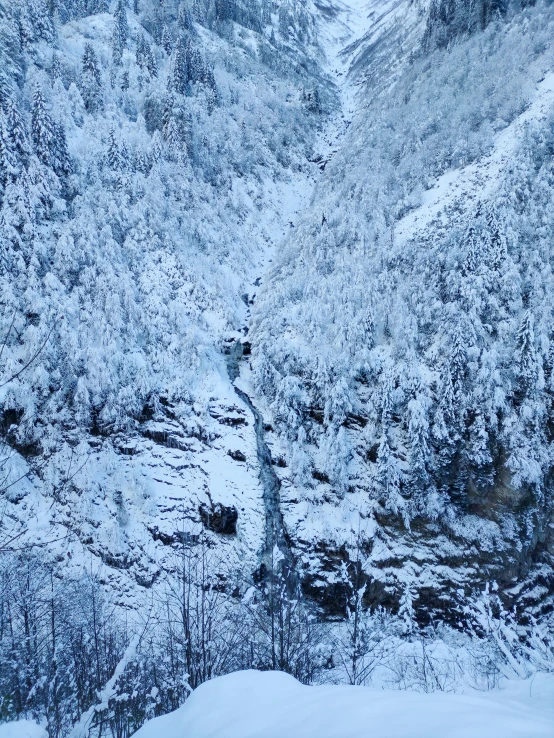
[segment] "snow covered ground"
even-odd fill
[[[486,202],[498,188],[506,172],[513,163],[514,152],[524,137],[528,124],[539,122],[543,124],[551,112],[554,101],[554,72],[550,72],[537,84],[534,95],[526,109],[508,126],[503,129],[495,138],[491,153],[482,159],[463,168],[449,170],[437,179],[433,187],[423,193],[421,205],[408,213],[396,226],[394,236],[396,244],[400,245],[410,238],[425,231],[431,224],[441,222],[446,225],[448,218],[448,210],[457,202],[462,203],[475,202],[479,199]]]
[[[16,721],[0,724],[0,738],[46,738],[47,734],[44,729],[31,720],[19,720],[21,721]]]
[[[503,688],[488,693],[470,692],[463,694],[437,692],[426,694],[404,691],[382,690],[344,686],[304,686],[285,673],[245,671],[235,673],[207,682],[196,690],[183,707],[170,714],[152,720],[136,733],[137,738],[435,738],[551,738],[554,734],[554,675],[537,675],[534,679],[518,682],[505,682]],[[0,733],[0,738],[16,738],[10,734]]]

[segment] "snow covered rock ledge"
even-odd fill
[[[285,673],[248,670],[231,674],[205,683],[194,692],[184,706],[170,714],[151,720],[135,734],[136,738],[540,738],[552,738],[554,731],[554,675],[537,675],[534,679],[518,682],[506,682],[503,689],[487,693],[471,692],[467,694],[436,692],[428,694],[345,686],[304,686]]]

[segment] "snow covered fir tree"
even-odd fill
[[[367,721],[388,738],[397,712],[414,716],[397,734],[411,738],[420,713],[425,737],[480,736],[464,723],[466,712],[494,722],[486,738],[548,736],[554,662],[554,3],[544,0],[0,0],[0,738],[88,738],[140,736],[362,738]],[[302,701],[293,678],[313,687],[321,722],[311,724],[309,710],[269,718],[272,707],[243,723],[247,694]],[[447,691],[452,702],[413,702],[413,695]],[[488,696],[506,684],[499,714]],[[338,694],[368,695],[355,707]],[[223,728],[202,721],[215,708]],[[520,707],[517,721],[510,716],[510,694]],[[384,717],[366,711],[382,698]],[[369,691],[332,692],[337,683]]]

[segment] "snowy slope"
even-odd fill
[[[384,738],[544,738],[552,735],[554,687],[551,677],[537,678],[534,682],[504,683],[502,690],[489,693],[450,694],[439,692],[428,694],[368,689],[361,687],[331,686],[305,687],[284,673],[269,673],[248,671],[234,673],[202,685],[180,710],[147,723],[137,734],[137,738],[156,738],[162,734],[167,738],[269,738]]]
[[[52,300],[41,296],[42,303],[67,315],[65,329],[55,341],[76,368],[86,362],[87,372],[79,381],[71,403],[89,423],[92,385],[109,386],[112,398],[124,404],[108,421],[121,424],[116,432],[81,433],[78,420],[67,434],[54,422],[48,462],[25,461],[14,448],[5,463],[11,486],[5,504],[6,540],[18,535],[18,551],[32,541],[42,547],[50,544],[73,573],[91,556],[95,567],[117,592],[118,602],[139,603],[146,588],[163,576],[166,561],[184,530],[194,534],[203,528],[200,508],[215,509],[220,505],[237,513],[236,535],[213,535],[214,544],[233,565],[254,572],[262,545],[265,515],[252,413],[235,392],[228,375],[226,352],[247,333],[251,306],[277,254],[308,205],[322,169],[341,143],[357,105],[355,95],[359,79],[348,74],[365,32],[375,21],[375,11],[360,2],[313,11],[317,27],[319,63],[313,81],[321,87],[328,114],[318,119],[302,112],[300,85],[283,102],[283,116],[306,128],[294,143],[290,164],[280,171],[263,166],[246,175],[233,173],[215,198],[213,190],[185,168],[183,187],[190,187],[191,205],[181,214],[171,212],[164,237],[174,241],[168,263],[153,250],[144,262],[137,259],[145,225],[141,208],[127,209],[129,194],[115,190],[113,204],[92,193],[84,197],[101,200],[95,227],[110,232],[122,227],[137,242],[110,278],[116,307],[140,318],[121,342],[115,339],[108,302],[95,313],[96,324],[80,321],[78,302],[87,299],[85,290]],[[92,44],[102,65],[109,68],[113,18],[108,12],[69,21],[60,27],[56,52],[62,61],[63,85],[58,79],[51,94],[53,111],[66,122],[69,152],[82,171],[92,171],[104,153],[111,126],[120,145],[127,139],[137,154],[153,146],[143,119],[127,111],[157,94],[158,80],[137,76],[132,46],[123,53],[124,68],[130,70],[131,92],[109,102],[101,127],[85,111],[75,84],[65,89],[79,67],[87,43]],[[270,125],[280,126],[275,117],[266,129],[259,121],[278,98],[270,87],[283,83],[255,63],[262,40],[244,29],[233,38],[235,46],[199,25],[203,53],[214,61],[222,93],[240,98],[231,118],[250,115],[260,150],[271,159]],[[142,385],[140,398],[166,394],[151,418],[119,422],[126,406],[136,404],[133,391],[125,387],[125,355],[132,356],[133,340],[144,331],[152,356],[139,345],[131,381]],[[79,223],[61,226],[54,260],[65,268],[68,245],[78,236]],[[135,188],[146,190],[146,210],[158,208],[155,193],[142,176],[125,182],[129,193]],[[1,390],[15,408],[29,390],[30,381],[10,384]],[[238,80],[218,63],[231,49],[235,66],[246,65]],[[176,270],[187,275],[176,301],[168,287]],[[144,34],[144,20],[129,13],[130,36]],[[51,64],[48,43],[36,44],[41,68]],[[171,59],[160,58],[160,83],[171,75]],[[388,10],[382,14],[371,38],[375,39],[390,21]],[[99,258],[91,235],[83,263]],[[184,217],[189,219],[183,239],[171,231]],[[223,109],[213,131],[218,143],[225,123]],[[248,96],[262,98],[260,110],[249,111]],[[28,80],[43,82],[42,70],[31,67]],[[126,287],[126,279],[139,281],[140,295]],[[298,53],[298,44],[289,38],[287,54]],[[46,371],[56,370],[57,356],[46,362]],[[110,368],[115,345],[120,369]],[[12,433],[29,433],[30,420]],[[175,192],[173,207],[181,207],[181,193]],[[41,443],[38,425],[34,425],[35,442]],[[99,274],[113,265],[98,263]],[[159,341],[169,348],[158,352]],[[32,409],[40,413],[40,399]],[[178,314],[188,314],[183,325]],[[166,301],[170,310],[159,310]]]
[[[165,132],[153,131],[173,75],[175,50],[166,54],[155,37],[156,4],[145,4],[139,15],[127,11],[130,38],[123,51],[122,68],[112,66],[113,11],[88,15],[60,24],[55,53],[61,62],[61,78],[51,84],[45,74],[53,63],[50,44],[40,39],[33,47],[34,61],[28,68],[26,96],[34,84],[44,85],[52,114],[65,123],[69,153],[75,163],[73,210],[42,226],[46,252],[38,256],[54,266],[35,296],[25,293],[43,315],[65,314],[59,332],[31,368],[37,372],[2,386],[4,407],[28,406],[23,423],[12,425],[13,441],[3,465],[10,485],[4,504],[5,526],[2,541],[18,536],[18,549],[53,542],[52,555],[62,556],[74,572],[91,556],[121,601],[137,602],[164,569],[164,562],[184,530],[195,533],[204,528],[199,510],[223,507],[237,514],[236,534],[212,536],[232,564],[254,572],[261,544],[264,516],[252,416],[235,392],[228,375],[225,352],[248,331],[249,302],[281,242],[308,201],[320,169],[310,155],[321,116],[305,110],[302,96],[310,84],[328,85],[311,57],[319,51],[307,30],[301,42],[278,32],[272,48],[263,34],[240,26],[219,36],[206,22],[197,24],[194,39],[202,55],[214,65],[220,105],[207,114],[203,88],[178,98],[190,108],[184,152],[169,155],[146,175],[134,171],[106,172],[106,148],[113,135],[117,155],[151,157],[156,146],[168,146]],[[87,115],[81,96],[80,66],[87,43],[92,46],[102,71],[104,109],[100,116]],[[55,375],[63,364],[61,398],[46,408],[43,395],[30,400],[37,376]],[[135,49],[142,33],[154,47],[159,70],[155,78],[136,66]],[[46,458],[24,460],[18,452],[25,434],[48,450]],[[317,71],[289,79],[289,68],[300,58]],[[165,9],[175,45],[178,3]],[[32,327],[22,355],[30,356],[40,338]],[[13,353],[3,367],[7,379],[22,347],[6,346]],[[52,421],[44,441],[43,425],[61,412],[65,419]],[[276,71],[260,58],[274,53]],[[108,418],[105,410],[114,399],[118,409]],[[124,73],[131,88],[117,91]],[[86,275],[76,288],[73,283],[75,273]],[[5,310],[6,334],[11,319]],[[18,295],[8,295],[15,308]],[[16,285],[26,288],[24,275]],[[6,285],[14,276],[6,270]],[[175,102],[174,115],[182,115]]]
[[[0,702],[0,717],[45,715],[52,735],[65,735],[82,715],[96,716],[101,731],[134,730],[153,715],[175,708],[199,682],[236,668],[287,668],[305,681],[346,678],[348,661],[361,645],[347,641],[353,615],[362,615],[370,656],[393,632],[394,643],[415,643],[418,624],[440,642],[442,622],[471,631],[474,680],[492,687],[508,662],[520,676],[549,667],[552,640],[530,616],[549,616],[553,590],[552,429],[554,425],[553,215],[554,12],[540,0],[440,49],[421,45],[440,0],[215,1],[64,2],[51,24],[43,0],[18,0],[7,12],[0,3],[0,32],[15,39],[0,49],[11,75],[0,75],[0,406],[1,454],[0,581],[10,627],[0,627],[0,675],[10,699]],[[308,688],[281,674],[243,672],[198,688],[180,711],[146,724],[141,735],[322,737],[384,735],[466,738],[549,735],[551,682],[508,684],[492,694],[419,694],[321,686]],[[382,662],[405,688],[410,664],[426,673],[426,640],[422,637],[423,658]],[[449,654],[441,662],[449,686],[467,667]],[[29,657],[28,617],[40,635]],[[124,653],[140,631],[140,647],[127,662]],[[525,632],[502,608],[525,614]],[[525,650],[534,636],[538,662]],[[97,660],[86,679],[78,669]],[[97,602],[105,618],[97,629]]]
[[[461,169],[454,169],[441,175],[431,187],[422,194],[421,205],[397,222],[394,227],[394,239],[401,245],[419,232],[423,232],[432,224],[440,229],[441,216],[454,208],[471,208],[471,201],[484,201],[493,199],[502,181],[512,165],[514,156],[529,126],[544,127],[551,116],[554,105],[554,73],[550,70],[531,93],[529,102],[524,111],[494,137],[491,153],[477,162]],[[445,214],[442,219],[444,227],[449,222]]]
[[[430,612],[457,618],[452,612],[469,592],[484,588],[486,581],[500,581],[507,603],[517,596],[541,609],[551,594],[551,440],[546,420],[551,414],[552,371],[551,234],[550,202],[553,194],[551,168],[552,72],[551,7],[542,6],[430,54],[415,54],[405,67],[401,37],[405,27],[421,35],[425,24],[412,7],[406,27],[393,12],[383,33],[387,62],[380,60],[380,43],[368,45],[367,69],[374,63],[389,82],[380,88],[369,75],[358,94],[359,110],[319,183],[312,202],[288,240],[259,300],[253,319],[253,384],[276,428],[272,447],[288,466],[280,470],[285,521],[311,588],[333,612],[341,607],[342,560],[363,542],[368,604],[397,607],[405,588],[418,588],[421,618]]]

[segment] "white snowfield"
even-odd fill
[[[45,730],[34,722],[30,720],[21,720],[0,724],[0,738],[47,738],[47,734]]]
[[[207,682],[195,690],[184,706],[172,713],[149,721],[135,734],[136,738],[554,738],[554,675],[536,675],[533,679],[517,682],[505,682],[503,688],[486,693],[472,691],[467,694],[436,692],[427,694],[346,686],[304,686],[287,674],[279,672],[259,672],[253,670],[238,672]],[[0,732],[0,738],[13,738],[5,734]]]
[[[553,109],[554,103],[554,72],[548,72],[537,85],[534,96],[525,110],[508,126],[497,135],[491,153],[480,160],[463,168],[449,170],[439,177],[432,188],[423,193],[421,205],[410,212],[396,224],[395,231],[395,241],[400,244],[429,227],[432,222],[444,216],[446,222],[445,210],[456,201],[487,200],[497,190],[502,179],[502,175],[511,165],[515,149],[521,141],[527,125],[535,121],[544,122]]]

